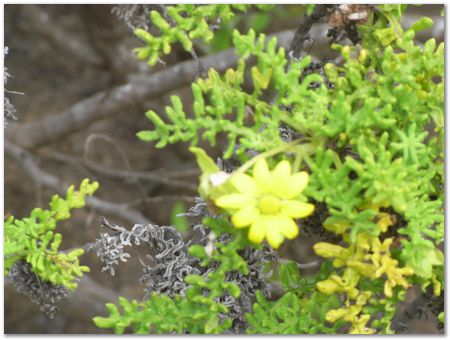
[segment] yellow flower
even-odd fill
[[[314,205],[302,202],[297,198],[307,185],[308,175],[305,171],[291,174],[291,165],[287,160],[282,161],[270,172],[265,159],[260,159],[254,164],[253,177],[242,173],[236,173],[229,180],[237,192],[222,196],[215,200],[216,205],[229,211],[232,215],[231,219],[233,224],[237,228],[250,227],[248,238],[255,243],[261,243],[265,238],[274,249],[279,248],[285,237],[293,240],[299,233],[298,227],[294,220],[296,218],[303,218],[311,214],[314,210]]]

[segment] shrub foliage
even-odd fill
[[[141,301],[120,298],[117,304],[107,303],[108,315],[93,318],[96,325],[116,332],[198,334],[242,333],[257,334],[312,334],[316,333],[393,334],[392,322],[399,304],[410,287],[417,285],[437,296],[443,294],[443,254],[440,248],[444,238],[444,46],[431,39],[420,45],[415,40],[416,33],[432,26],[432,20],[424,17],[405,29],[399,24],[408,5],[340,6],[317,5],[305,7],[305,20],[317,21],[318,12],[340,18],[342,29],[351,32],[352,44],[335,42],[332,46],[341,56],[334,61],[316,63],[310,55],[295,56],[261,33],[233,30],[230,37],[238,59],[237,65],[221,74],[213,68],[200,74],[192,86],[193,105],[189,108],[175,94],[164,112],[149,111],[145,114],[154,127],[137,133],[141,140],[154,143],[158,149],[181,141],[189,144],[201,170],[198,201],[184,216],[203,218],[201,224],[192,224],[195,236],[187,243],[174,227],[135,225],[132,230],[102,222],[115,232],[102,234],[93,247],[112,275],[119,260],[125,263],[129,255],[123,247],[147,243],[152,249],[152,265],[143,263],[142,282],[148,295]],[[70,187],[65,200],[55,195],[48,210],[35,209],[29,218],[21,220],[10,217],[5,221],[5,273],[18,261],[25,261],[42,280],[72,289],[76,287],[75,278],[89,269],[78,264],[81,248],[64,253],[58,251],[62,236],[54,231],[57,222],[70,217],[69,209],[83,207],[85,196],[94,192],[99,184],[84,181],[77,193]],[[144,45],[136,50],[137,57],[153,65],[178,43],[200,63],[193,47],[211,43],[218,24],[229,22],[238,13],[272,10],[270,5],[172,5],[148,12],[155,34],[139,28],[134,32]],[[296,262],[280,260],[275,251],[284,239],[279,230],[289,238],[308,236],[311,223],[322,237],[312,248],[323,260],[312,274],[304,275]],[[228,138],[222,157],[216,163],[197,145],[201,138],[214,146],[220,134]],[[271,296],[271,288],[279,283],[283,290],[279,297]],[[347,11],[360,9],[357,21]]]

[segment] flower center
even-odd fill
[[[259,202],[259,209],[262,214],[266,214],[271,215],[275,214],[279,212],[281,207],[281,202],[279,198],[275,196],[271,195],[263,195]]]

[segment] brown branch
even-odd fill
[[[156,196],[141,198],[139,198],[134,201],[128,203],[129,207],[145,203],[150,204],[155,204],[165,202],[169,200],[176,201],[183,201],[189,203],[194,203],[196,202],[195,198],[197,197],[182,195],[164,195],[160,196]]]
[[[322,263],[322,261],[320,260],[316,260],[306,263],[301,263],[297,261],[295,261],[296,265],[297,265],[298,269],[303,270],[319,268]],[[285,264],[292,261],[293,260],[281,258],[280,257],[279,262]]]
[[[90,170],[112,178],[127,180],[133,179],[138,180],[160,183],[168,186],[185,189],[188,189],[195,192],[197,191],[197,186],[189,182],[173,179],[177,177],[196,176],[200,173],[198,169],[187,169],[172,171],[162,169],[154,171],[136,171],[113,168],[79,157],[63,154],[53,150],[51,151],[44,151],[43,153],[45,157],[65,162],[69,162],[82,165]]]
[[[84,145],[83,157],[87,160],[90,147],[94,141],[98,140],[102,140],[110,144],[117,151],[121,158],[124,164],[129,171],[132,171],[131,163],[124,149],[112,138],[104,134],[98,133],[91,133],[86,139]],[[137,186],[142,196],[145,197],[145,190],[141,182],[135,178],[131,178]]]
[[[150,75],[138,75],[130,78],[130,83],[100,92],[95,95],[77,103],[62,113],[50,115],[41,121],[22,123],[11,122],[5,130],[5,138],[16,144],[28,148],[36,148],[44,144],[52,142],[82,129],[88,125],[98,120],[116,114],[125,112],[137,104],[161,95],[169,90],[178,88],[195,80],[197,73],[197,61],[185,61]],[[205,69],[213,68],[221,72],[235,65],[238,59],[234,53],[234,49],[230,48],[222,52],[209,56],[199,58]],[[277,37],[280,46],[287,47],[292,37],[292,31],[284,31],[267,37]]]
[[[56,26],[53,21],[48,12],[44,11],[42,6],[29,4],[21,7],[22,9],[32,25],[34,30],[38,31],[48,37],[53,44],[63,52],[80,61],[80,62],[92,64],[98,66],[103,63],[102,58],[88,45],[82,43],[78,37],[72,36],[60,29],[55,29]]]
[[[5,154],[8,155],[16,160],[33,180],[49,188],[62,195],[66,195],[66,190],[69,185],[63,182],[57,177],[46,172],[39,168],[36,164],[31,153],[5,139],[4,145],[5,149]],[[150,224],[151,223],[141,212],[130,209],[128,203],[113,203],[105,201],[94,196],[86,197],[86,206],[91,208],[101,213],[117,217],[134,225],[135,223],[146,224]]]
[[[143,62],[139,62],[136,58],[132,48],[136,47],[135,41],[128,39],[130,34],[122,25],[118,25],[117,17],[111,14],[113,6],[101,4],[90,4],[82,6],[82,14],[83,24],[86,30],[91,45],[102,58],[105,65],[112,75],[117,84],[121,84],[125,83],[128,75],[132,73],[148,69],[148,66]]]
[[[305,14],[305,15],[301,22],[296,31],[293,39],[290,45],[289,52],[294,58],[298,59],[300,56],[303,49],[304,43],[309,37],[308,33],[314,23],[319,21],[323,17],[327,14],[327,5],[315,5],[313,12],[309,15]]]

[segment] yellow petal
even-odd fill
[[[275,219],[279,222],[277,222],[277,226],[285,237],[289,239],[292,239],[298,236],[299,230],[298,226],[297,225],[293,220],[293,219],[286,216],[281,215]]]
[[[271,247],[275,249],[279,248],[284,239],[284,238],[278,225],[277,225],[272,222],[276,222],[276,219],[271,219],[266,229],[267,240]]]
[[[243,208],[233,215],[231,219],[235,227],[240,228],[245,227],[253,223],[255,220],[259,215],[259,213],[255,206],[249,205],[248,205]]]
[[[291,172],[291,167],[289,162],[285,160],[279,162],[272,172],[272,177],[271,190],[273,194],[277,195],[281,198],[284,198],[284,194],[289,191],[289,187],[290,185],[289,181]]]
[[[265,159],[261,159],[256,162],[256,163],[254,168],[253,177],[256,183],[256,184],[261,190],[262,191],[267,193],[270,192],[271,184],[271,176],[267,163]]]
[[[282,161],[278,163],[273,171],[272,175],[275,177],[285,178],[290,176],[291,174],[291,167],[289,161],[285,160],[282,160]]]
[[[253,203],[253,199],[251,196],[243,194],[228,194],[230,195],[226,195],[222,196],[215,200],[215,204],[219,207],[226,208],[234,208],[232,209],[240,208],[246,205]]]
[[[233,175],[231,179],[231,182],[238,192],[243,193],[250,195],[255,194],[258,190],[255,182],[252,177],[246,174],[240,173],[236,173],[238,174]]]
[[[304,190],[307,185],[309,177],[308,173],[304,171],[303,171],[290,176],[289,180],[289,184],[284,193],[284,194],[283,198],[290,199],[295,197],[299,195]]]
[[[259,244],[263,241],[266,235],[266,227],[265,218],[260,216],[261,217],[256,218],[254,222],[252,224],[249,231],[248,237],[251,242]]]
[[[299,202],[301,201],[287,200],[289,201],[284,201],[282,202],[281,213],[284,215],[294,218],[303,218],[310,215],[314,210],[314,205],[309,203]]]

